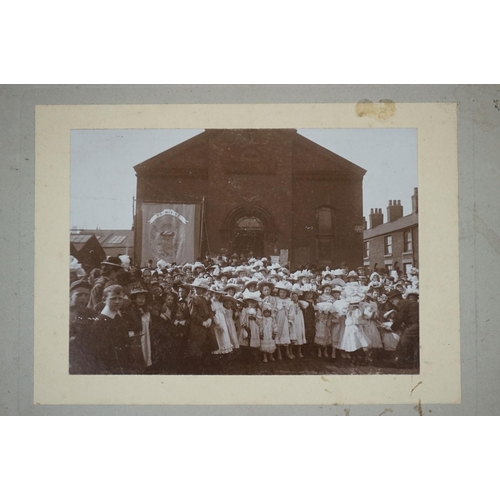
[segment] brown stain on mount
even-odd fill
[[[369,117],[377,119],[382,121],[386,120],[390,118],[395,114],[396,110],[396,105],[393,101],[389,100],[381,100],[377,103],[367,100],[362,100],[356,104],[355,109],[356,115],[359,117]]]

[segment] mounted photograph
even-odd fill
[[[418,160],[416,128],[289,128],[113,129],[71,129],[70,178],[68,374],[72,375],[418,375],[420,371],[420,328]]]

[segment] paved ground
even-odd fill
[[[364,375],[419,374],[418,368],[399,368],[383,359],[369,362],[361,358],[358,363],[340,357],[334,358],[319,358],[312,356],[301,358],[277,360],[273,362],[263,363],[261,352],[247,352],[236,354],[225,355],[212,358],[204,371],[207,374],[236,375],[315,375],[327,374],[350,375]]]

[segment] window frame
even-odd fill
[[[387,256],[392,256],[393,254],[393,235],[386,235],[388,236],[384,236],[384,255]]]

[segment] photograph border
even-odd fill
[[[339,104],[149,105],[58,105],[36,106],[35,285],[35,403],[44,404],[322,404],[430,403],[457,404],[461,402],[460,365],[458,216],[457,115],[456,103],[343,103]],[[146,128],[416,128],[418,133],[421,320],[421,371],[419,375],[217,376],[69,376],[68,371],[68,323],[69,228],[70,132],[75,129],[142,129]]]

